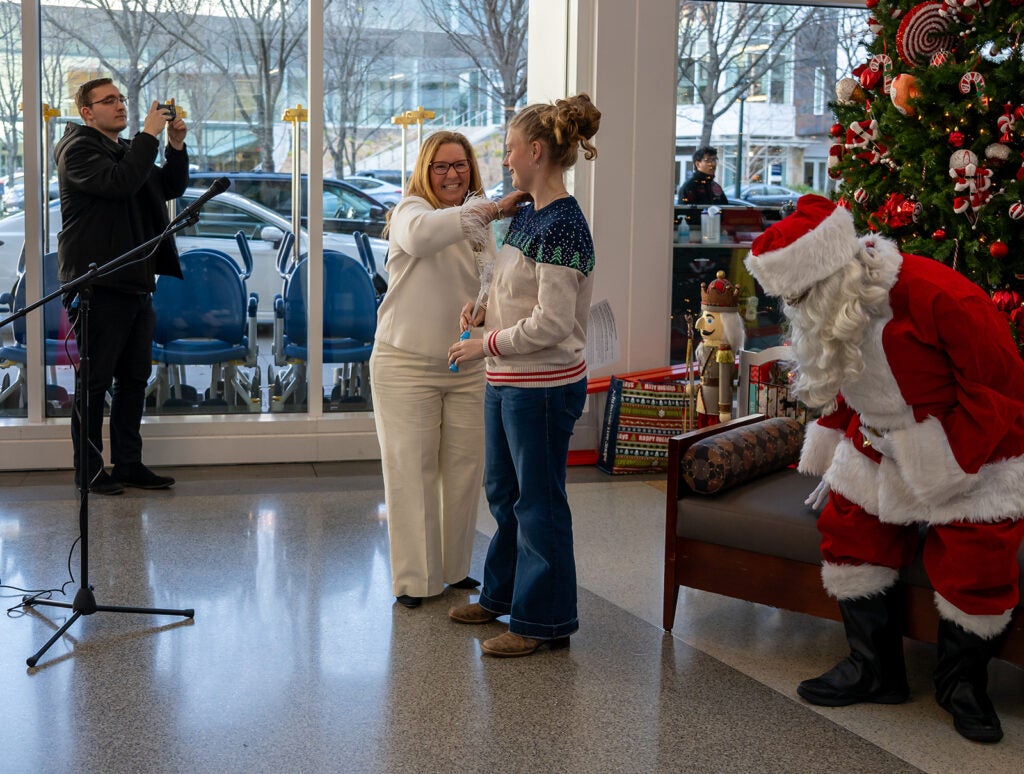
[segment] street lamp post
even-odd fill
[[[736,173],[734,189],[734,195],[736,199],[740,198],[740,193],[743,170],[743,140],[744,118],[744,109],[746,98],[745,93],[739,97],[739,126],[737,140],[737,150]]]

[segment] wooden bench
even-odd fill
[[[818,482],[789,468],[770,473],[716,495],[693,494],[682,475],[684,457],[696,442],[736,428],[757,424],[767,418],[757,413],[670,439],[666,516],[663,627],[672,630],[681,585],[687,587],[830,619],[842,620],[836,600],[827,595],[821,584],[819,537],[816,527],[816,513],[802,503]],[[932,643],[936,640],[938,616],[931,587],[919,558],[900,575],[907,595],[906,637]],[[1001,658],[1024,668],[1024,618],[1017,609],[1000,653]]]

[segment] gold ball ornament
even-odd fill
[[[863,104],[866,100],[866,94],[860,83],[854,78],[844,77],[836,85],[836,92],[837,98],[840,103],[849,105],[854,104]]]
[[[918,87],[918,81],[913,75],[902,73],[894,77],[890,90],[890,97],[893,104],[900,113],[905,116],[912,116],[916,115],[916,109],[909,104],[909,100],[921,97]]]

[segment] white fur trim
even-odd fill
[[[829,595],[839,600],[848,600],[871,597],[882,593],[895,584],[898,578],[898,573],[895,569],[874,565],[855,565],[837,564],[824,562],[821,571],[823,586]]]
[[[832,463],[836,447],[843,438],[843,432],[813,422],[806,426],[798,468],[800,473],[817,476],[822,476]]]
[[[984,523],[1024,518],[1024,458],[1011,458],[983,466],[976,475],[968,476],[961,471],[955,478],[963,478],[966,489],[942,501],[933,495],[941,492],[943,482],[950,488],[947,473],[933,473],[936,479],[930,487],[927,471],[918,470],[917,475],[924,475],[923,482],[925,499],[909,484],[904,467],[892,459],[883,457],[881,464],[877,464],[855,448],[852,442],[844,437],[835,446],[828,469],[821,475],[833,490],[886,523],[899,524],[923,523],[928,524],[946,524],[957,521]],[[816,432],[816,439],[805,435],[804,450],[828,443],[830,430],[819,426],[821,432]],[[801,456],[800,472],[817,474],[810,465],[817,456],[807,456],[807,465]]]
[[[856,450],[850,439],[843,438],[836,450],[832,465],[823,476],[833,490],[871,514],[878,515],[880,511],[879,498],[879,466],[872,460]]]
[[[969,615],[956,607],[937,592],[934,592],[934,598],[935,604],[941,618],[955,623],[967,631],[985,639],[993,639],[1004,631],[1011,621],[1012,608],[999,615]]]
[[[851,261],[860,248],[851,214],[842,207],[837,207],[816,228],[782,248],[755,256],[752,251],[745,259],[745,266],[771,296],[794,297],[831,275]]]
[[[969,488],[939,503],[932,499],[923,503],[909,485],[899,466],[891,460],[884,460],[880,469],[879,500],[879,516],[884,521],[895,523],[921,522],[931,524],[946,524],[957,521],[988,523],[1006,519],[1017,520],[1024,518],[1024,458],[1011,458],[983,466],[977,474],[968,477]]]
[[[953,454],[943,426],[937,418],[928,416],[925,420],[905,429],[891,431],[886,435],[893,448],[893,456],[903,478],[918,499],[925,503],[940,504],[963,492],[972,485],[971,476],[963,471]]]

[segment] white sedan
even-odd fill
[[[402,197],[402,188],[392,183],[373,177],[355,175],[343,178],[344,182],[349,183],[375,199],[388,208],[395,206]]]
[[[231,256],[241,269],[244,265],[234,234],[241,230],[246,235],[253,258],[253,272],[247,283],[247,290],[256,292],[259,298],[257,321],[270,324],[273,320],[273,296],[282,292],[283,280],[277,269],[278,250],[286,233],[291,232],[291,224],[278,214],[248,199],[226,191],[205,204],[196,223],[177,233],[175,237],[180,252],[195,248],[216,249]],[[18,276],[18,264],[24,240],[24,212],[0,219],[0,290],[11,290]],[[358,260],[359,254],[352,234],[324,233],[323,248],[342,252]],[[387,274],[384,265],[387,248],[387,241],[371,238],[370,243],[375,258],[377,273],[386,280]],[[55,202],[50,205],[50,250],[56,250],[56,236],[61,226],[60,204]],[[201,195],[204,190],[190,188],[178,202],[179,211]],[[308,235],[303,229],[298,252],[303,255],[308,250]]]

